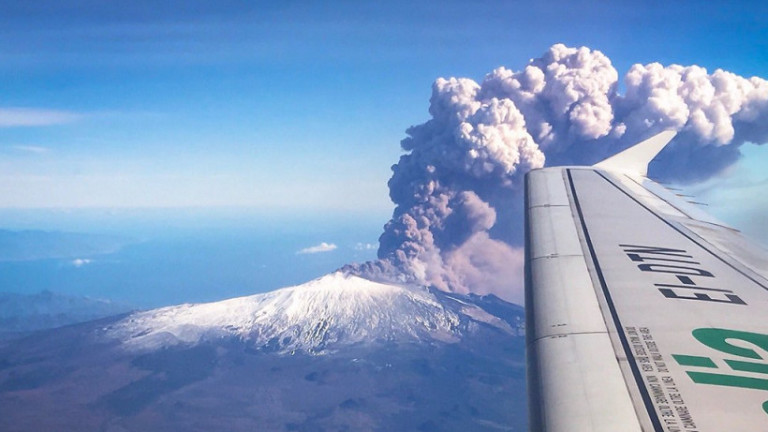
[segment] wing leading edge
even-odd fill
[[[630,161],[652,158],[672,136],[668,133],[640,143],[656,149],[640,148],[593,167],[557,167],[531,171],[526,178],[526,294],[530,424],[531,431],[768,431],[768,326],[765,322],[768,310],[768,253],[745,240],[739,232],[708,216],[657,183],[643,177],[646,168]],[[614,164],[623,158],[631,169],[621,170]]]

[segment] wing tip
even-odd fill
[[[677,131],[673,129],[669,129],[661,132],[622,151],[593,165],[593,167],[610,171],[615,171],[628,172],[644,176],[647,175],[648,165],[669,142],[677,135]]]

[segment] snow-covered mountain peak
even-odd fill
[[[120,339],[127,348],[145,350],[180,344],[194,344],[202,341],[225,338],[240,338],[259,349],[284,353],[299,351],[321,354],[345,345],[373,342],[432,341],[455,342],[479,326],[485,325],[507,332],[515,331],[507,323],[474,304],[436,293],[421,287],[411,287],[375,282],[341,272],[336,272],[301,285],[281,289],[267,293],[203,304],[188,304],[135,313],[107,328],[107,337]]]

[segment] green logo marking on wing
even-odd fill
[[[754,349],[741,346],[733,345],[731,341],[741,341],[743,345],[750,344],[768,353],[768,335],[743,331],[714,328],[702,328],[692,331],[693,335],[698,341],[715,350],[731,355],[754,360],[766,360]],[[768,379],[722,373],[686,370],[687,374],[695,383],[734,387],[768,391]],[[732,371],[763,374],[768,375],[768,364],[761,362],[747,361],[731,359],[723,359]],[[685,367],[709,369],[719,369],[714,361],[708,357],[674,354],[672,356],[678,364]],[[762,406],[763,411],[768,414],[768,400]]]

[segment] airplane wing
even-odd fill
[[[592,167],[555,167],[531,171],[526,177],[526,292],[529,417],[530,431],[580,432],[679,431],[715,432],[768,430],[768,253],[745,239],[740,233],[702,212],[698,207],[644,176],[649,162],[675,134],[666,131]]]

